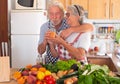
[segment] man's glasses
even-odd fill
[[[69,18],[70,17],[70,13],[65,13],[66,17]]]

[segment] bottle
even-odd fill
[[[105,28],[105,32],[107,35],[108,31],[108,27],[104,27]]]
[[[46,57],[42,55],[42,64],[45,64],[46,58]]]
[[[111,31],[111,27],[108,27],[108,33],[112,32]]]
[[[39,54],[36,59],[36,64],[41,64],[43,62],[42,55]]]
[[[114,29],[115,28],[111,27],[111,33],[114,33]]]
[[[102,33],[102,27],[99,27],[99,33]]]

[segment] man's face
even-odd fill
[[[49,7],[48,16],[50,20],[53,24],[55,26],[59,25],[61,22],[64,16],[62,11],[56,6],[52,6],[50,9]]]

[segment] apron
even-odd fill
[[[74,57],[65,49],[63,45],[57,45],[58,49],[59,59],[61,60],[65,60],[74,59],[76,58],[72,58]],[[87,64],[87,61],[86,56],[82,56],[80,59],[76,59],[78,62],[79,60],[81,64]],[[70,44],[72,47],[74,43],[78,41],[79,38],[82,33],[79,33],[73,41],[73,42],[70,43]]]

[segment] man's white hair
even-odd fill
[[[62,12],[64,15],[64,7],[62,3],[57,0],[50,0],[48,3],[47,10],[49,14],[49,12],[50,8],[54,6],[58,7]]]

